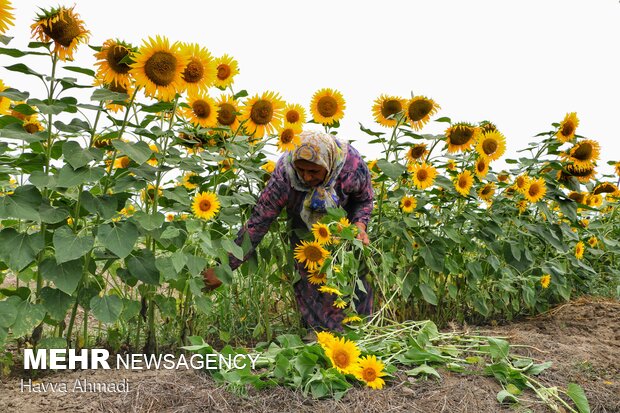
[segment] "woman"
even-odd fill
[[[308,230],[325,215],[327,208],[340,206],[346,210],[348,218],[359,229],[357,238],[367,245],[369,241],[366,229],[373,207],[373,193],[369,171],[359,152],[347,143],[343,142],[328,134],[314,131],[305,131],[300,134],[300,144],[296,149],[281,156],[271,177],[261,194],[246,225],[239,231],[236,242],[240,245],[245,233],[249,235],[252,247],[242,261],[230,256],[230,266],[234,270],[247,260],[268,230],[271,223],[285,207],[293,229]],[[296,262],[295,267],[302,277],[294,286],[295,295],[305,326],[315,329],[342,330],[341,323],[344,317],[343,311],[333,306],[334,296],[320,292],[308,280],[308,272],[302,264]],[[357,290],[356,310],[360,314],[370,314],[372,310],[372,291],[367,282],[363,279],[367,294]],[[221,284],[212,267],[202,273],[208,290],[217,289]],[[295,230],[291,233],[291,245],[294,249],[300,242]]]

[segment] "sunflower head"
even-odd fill
[[[68,8],[62,6],[48,10],[41,9],[42,13],[37,15],[35,22],[31,25],[32,35],[42,42],[54,41],[54,52],[61,61],[73,60],[73,53],[79,44],[87,42],[89,37],[89,31],[85,29],[84,23],[74,11],[74,7]]]
[[[220,208],[220,203],[216,194],[212,192],[202,192],[197,194],[192,203],[192,210],[195,216],[202,219],[206,220],[210,220],[216,215]]]
[[[327,331],[317,332],[317,342],[325,349],[329,348],[336,338],[333,334]]]
[[[596,237],[593,236],[588,239],[588,245],[593,248],[597,246],[598,245],[598,241]]]
[[[354,374],[358,373],[359,367],[359,357],[361,353],[355,343],[345,338],[334,338],[330,346],[326,350],[326,354],[333,366],[340,372],[344,374]]]
[[[618,187],[617,186],[613,184],[608,182],[604,182],[596,186],[592,192],[594,195],[605,193],[614,193],[618,191]]]
[[[441,107],[431,99],[424,96],[415,96],[408,101],[405,105],[406,108],[405,113],[407,121],[410,123],[412,129],[416,130],[420,130]]]
[[[575,249],[575,257],[580,260],[582,259],[585,251],[585,243],[584,245],[583,241],[580,241],[576,244]]]
[[[219,125],[224,126],[229,128],[233,131],[237,129],[240,124],[239,117],[240,111],[236,102],[233,96],[229,95],[221,95],[217,102],[217,120]]]
[[[583,168],[594,166],[600,155],[600,147],[599,143],[593,140],[586,139],[575,144],[568,154],[563,154],[563,157],[571,161],[576,168]]]
[[[266,163],[261,166],[261,170],[262,169],[269,174],[272,174],[275,169],[276,165],[275,161],[269,160]]]
[[[215,66],[217,71],[216,76],[214,83],[215,86],[223,90],[229,86],[234,82],[234,77],[239,73],[238,62],[231,57],[226,54],[221,57],[214,60]]]
[[[340,120],[344,117],[345,101],[342,95],[339,91],[328,88],[318,90],[313,96],[310,105],[314,121],[324,125],[332,125]]]
[[[415,198],[410,196],[403,196],[401,199],[400,206],[403,212],[406,213],[410,213],[414,211],[417,205],[417,202]]]
[[[316,242],[322,245],[325,244],[329,244],[331,241],[331,232],[328,226],[325,224],[318,222],[312,226],[312,232],[314,236]]]
[[[301,140],[299,135],[302,131],[300,125],[292,124],[286,125],[282,128],[281,128],[278,134],[278,139],[276,144],[279,151],[284,152],[289,151],[293,151],[301,144]]]
[[[470,149],[477,139],[480,132],[480,129],[468,123],[462,122],[461,123],[457,123],[451,126],[445,131],[445,135],[448,147],[448,153],[453,153]]]
[[[385,383],[382,377],[386,374],[384,371],[385,365],[373,355],[363,357],[359,359],[359,368],[356,373],[356,377],[360,380],[366,383],[367,386],[373,389],[382,389]]]
[[[490,161],[499,159],[504,153],[506,149],[506,139],[500,132],[495,130],[480,134],[476,148],[476,150],[481,156],[486,158]]]
[[[483,200],[488,203],[491,202],[493,196],[495,192],[495,185],[493,182],[489,182],[484,185],[478,192],[478,196]]]
[[[566,165],[564,170],[559,171],[558,176],[558,180],[562,180],[567,179],[571,177],[575,177],[579,182],[583,183],[587,183],[595,177],[596,173],[594,165],[579,167],[573,164]]]
[[[614,162],[614,170],[616,174],[616,175],[620,177],[620,162],[616,162],[615,164]]]
[[[551,280],[551,276],[549,274],[545,274],[541,276],[540,281],[541,287],[544,289],[548,288],[550,284]]]
[[[312,284],[317,285],[321,285],[326,284],[327,280],[327,273],[322,272],[318,271],[313,271],[308,273],[308,281]]]
[[[409,161],[412,162],[417,162],[421,160],[422,158],[428,154],[427,148],[427,144],[421,143],[423,144],[415,144],[409,148],[406,155]]]
[[[437,172],[436,168],[430,164],[425,163],[421,164],[417,164],[413,165],[412,170],[412,178],[415,186],[419,189],[425,189],[433,185]]]
[[[8,29],[8,27],[13,25],[14,16],[11,12],[13,9],[10,3],[6,0],[0,0],[0,34],[5,33]]]
[[[130,84],[130,79],[129,74],[131,67],[127,61],[136,50],[131,45],[118,40],[108,39],[103,44],[100,51],[94,54],[98,61],[94,64],[98,66],[97,73],[97,78],[100,84],[116,84],[122,87],[128,88]]]
[[[386,127],[394,127],[398,121],[397,117],[404,109],[406,102],[405,100],[399,97],[393,96],[382,95],[375,100],[372,110],[376,122]]]
[[[37,115],[33,115],[26,118],[22,126],[25,131],[31,134],[33,134],[44,130],[45,129],[39,120]]]
[[[214,84],[217,72],[215,61],[207,49],[196,44],[181,43],[180,48],[186,55],[189,59],[182,73],[182,77],[185,82],[187,90],[190,94],[204,92],[206,92],[208,88]]]
[[[483,157],[478,157],[475,164],[475,173],[478,178],[481,179],[485,178],[489,171],[489,161],[487,158]]]
[[[523,193],[525,197],[529,202],[534,203],[538,202],[545,196],[546,192],[546,184],[543,178],[538,178],[536,179],[531,179],[528,183],[524,189]]]
[[[329,256],[329,252],[322,247],[321,244],[315,241],[310,242],[306,241],[302,241],[295,249],[295,259],[301,263],[305,263],[305,268],[310,271],[315,271],[321,268],[326,258]]]
[[[460,195],[467,197],[473,185],[473,176],[469,170],[466,170],[458,174],[454,182],[455,188]]]
[[[584,193],[578,192],[572,191],[574,192],[569,193],[568,198],[569,198],[578,203],[584,204],[586,195]]]
[[[260,139],[266,134],[272,134],[281,127],[283,114],[285,104],[277,93],[268,91],[259,96],[258,94],[248,100],[241,113],[242,120],[246,122],[245,127],[247,132],[255,139]]]
[[[563,120],[560,124],[558,131],[556,132],[556,136],[559,141],[563,143],[568,142],[573,140],[575,136],[575,131],[579,124],[579,120],[575,112],[567,113]]]
[[[218,122],[218,115],[216,102],[206,94],[200,94],[190,93],[189,98],[187,103],[188,107],[184,109],[184,113],[191,123],[206,128],[210,128],[216,126]]]

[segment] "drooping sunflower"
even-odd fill
[[[14,17],[11,12],[13,9],[10,2],[7,0],[0,0],[0,34],[4,33],[8,30],[9,26],[14,25]]]
[[[538,202],[545,196],[546,192],[546,184],[543,178],[539,178],[535,179],[531,179],[526,186],[523,193],[525,197],[529,202],[534,203]]]
[[[304,108],[299,104],[287,104],[284,110],[284,120],[285,126],[292,125],[296,125],[303,126],[306,121],[306,112]]]
[[[183,42],[180,46],[181,50],[190,58],[182,73],[182,77],[186,84],[186,87],[189,94],[196,94],[204,92],[215,83],[217,71],[215,60],[207,49],[195,43],[191,44]]]
[[[214,84],[217,87],[223,90],[229,86],[234,82],[234,77],[239,73],[238,62],[229,55],[225,54],[215,60],[215,64],[217,72]]]
[[[417,130],[421,130],[424,125],[430,120],[430,117],[434,115],[440,107],[440,106],[431,99],[424,96],[415,96],[405,103],[406,108],[405,113],[407,120],[410,124],[412,129]]]
[[[196,173],[192,172],[187,172],[183,174],[182,179],[182,186],[183,186],[190,191],[195,189],[199,186],[197,184],[193,182],[194,177],[195,178],[199,176]]]
[[[406,100],[402,98],[394,96],[381,95],[380,97],[375,100],[372,109],[375,121],[381,125],[387,127],[394,127],[398,121],[397,117],[403,110],[406,104]]]
[[[476,176],[480,179],[484,179],[488,173],[489,171],[489,160],[483,157],[478,157],[475,164],[475,172]]]
[[[220,208],[220,203],[216,194],[212,192],[208,191],[209,192],[202,192],[197,194],[193,201],[192,206],[192,210],[195,216],[202,219],[206,220],[210,220],[216,215]]]
[[[580,241],[576,244],[575,249],[575,257],[580,260],[582,259],[585,251],[585,246],[583,242],[584,241]]]
[[[182,93],[185,89],[185,83],[182,77],[184,70],[188,64],[189,58],[185,53],[180,50],[177,42],[171,44],[166,37],[157,36],[143,41],[143,45],[139,49],[134,56],[135,63],[132,64],[130,73],[135,78],[137,86],[144,87],[147,96],[156,98],[163,101],[171,101],[177,93]]]
[[[421,160],[422,158],[428,154],[427,147],[427,145],[423,143],[419,144],[415,144],[409,148],[406,155],[407,159],[412,162],[417,162]]]
[[[337,338],[335,337],[330,346],[326,350],[326,355],[330,360],[333,366],[340,372],[344,374],[356,374],[359,370],[359,357],[361,353],[355,343],[345,338]]]
[[[260,95],[256,95],[247,101],[246,105],[241,109],[241,120],[246,121],[245,126],[247,132],[255,139],[260,139],[266,134],[273,134],[281,125],[285,103],[280,98],[279,94],[268,91]]]
[[[342,309],[346,308],[347,304],[348,303],[340,298],[337,298],[333,303],[333,307],[340,308],[338,309]]]
[[[562,180],[565,178],[575,177],[579,182],[583,183],[587,183],[595,177],[596,173],[594,165],[578,168],[574,164],[570,164],[565,166],[565,170],[563,172],[562,170],[558,172],[558,180]]]
[[[315,122],[325,125],[331,125],[339,121],[343,118],[346,106],[345,101],[342,95],[339,91],[328,88],[324,88],[319,90],[313,95],[310,106],[311,113]]]
[[[43,42],[47,42],[54,41],[54,52],[61,61],[73,60],[73,54],[79,44],[87,42],[89,37],[89,31],[85,29],[84,23],[74,11],[74,7],[68,8],[62,6],[48,10],[41,9],[42,13],[37,15],[35,22],[31,26],[32,36]]]
[[[301,126],[297,125],[286,125],[278,132],[278,139],[276,144],[279,151],[283,152],[290,151],[294,151],[296,147],[300,145],[301,141],[299,135],[302,131]]]
[[[327,273],[322,272],[318,271],[313,271],[308,273],[308,281],[312,284],[319,285],[326,284],[327,280]]]
[[[432,165],[425,163],[417,164],[413,166],[412,178],[415,186],[419,189],[425,189],[433,185],[437,172],[436,168]]]
[[[541,287],[544,289],[548,288],[550,284],[551,280],[551,276],[549,274],[545,274],[541,276],[540,281]]]
[[[476,141],[479,135],[479,128],[465,122],[461,122],[453,125],[446,129],[445,135],[448,146],[447,150],[449,154],[461,151],[463,152],[469,150]]]
[[[495,192],[495,183],[491,182],[484,184],[484,186],[478,191],[478,196],[483,200],[488,203],[492,201],[492,198]]]
[[[31,134],[33,134],[44,130],[45,129],[41,123],[38,119],[38,115],[32,115],[34,116],[29,116],[24,122],[22,125],[23,129],[27,132]]]
[[[123,42],[118,40],[108,39],[103,44],[100,51],[94,54],[98,61],[94,64],[98,66],[97,73],[97,78],[101,84],[113,84],[128,88],[130,84],[130,74],[131,66],[122,60],[130,57],[135,50],[132,46]]]
[[[473,185],[473,176],[469,170],[466,170],[458,174],[454,182],[455,188],[460,195],[467,197]]]
[[[618,191],[618,187],[614,184],[607,182],[605,182],[598,185],[593,189],[592,193],[596,195],[596,194],[609,193],[614,193]]]
[[[568,198],[569,198],[578,203],[584,204],[585,202],[585,200],[586,194],[580,192],[576,192],[574,191],[570,193],[569,192]]]
[[[480,135],[476,148],[477,152],[482,156],[487,158],[490,161],[496,160],[500,158],[504,153],[506,149],[506,140],[503,134],[498,131],[490,131]]]
[[[509,178],[509,176],[508,172],[504,171],[501,171],[497,176],[498,181],[501,182],[505,183],[508,182]]]
[[[304,264],[306,269],[310,271],[315,271],[322,267],[325,260],[329,255],[329,251],[325,250],[317,241],[310,242],[302,240],[300,244],[296,247],[294,256],[297,261]]]
[[[218,122],[217,104],[212,98],[205,94],[190,93],[188,97],[188,101],[187,103],[189,107],[183,110],[185,117],[188,118],[191,123],[206,128],[210,128],[216,126]]]
[[[235,100],[233,96],[229,95],[221,95],[217,101],[218,112],[217,119],[219,124],[223,126],[229,127],[233,132],[238,128],[240,124],[239,117],[240,111]]]
[[[563,143],[568,142],[573,140],[575,136],[575,131],[579,124],[579,120],[575,112],[567,113],[564,118],[559,127],[558,131],[556,132],[556,136],[559,141]]]
[[[359,363],[360,367],[356,375],[358,379],[366,383],[367,386],[376,389],[382,389],[385,383],[382,377],[386,374],[384,371],[385,365],[373,355],[371,355],[360,358]]]
[[[329,244],[331,241],[331,232],[328,225],[318,222],[312,226],[312,233],[314,236],[316,242],[322,245],[325,244]]]
[[[600,147],[599,143],[593,140],[586,139],[575,144],[568,153],[563,154],[563,157],[568,160],[573,162],[573,165],[577,168],[583,168],[592,166],[599,159],[600,153]]]
[[[362,321],[362,318],[357,315],[353,315],[351,316],[346,317],[342,320],[342,324],[348,324],[360,322]]]

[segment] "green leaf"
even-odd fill
[[[420,248],[420,253],[424,259],[425,263],[433,270],[437,272],[443,272],[443,264],[442,266],[443,260],[435,255],[436,250],[429,245],[425,245]]]
[[[402,174],[406,171],[406,168],[402,165],[396,162],[390,162],[380,158],[377,162],[377,165],[382,172],[389,177],[394,180],[398,180]]]
[[[98,295],[91,298],[90,303],[91,310],[96,319],[104,323],[113,323],[117,321],[121,314],[123,309],[123,303],[121,298],[115,295],[106,295],[102,297]]]
[[[37,72],[32,70],[26,65],[22,63],[20,63],[13,65],[9,66],[5,66],[6,69],[10,71],[31,75],[38,77],[42,79],[43,75]]]
[[[67,312],[74,300],[71,296],[60,290],[48,287],[44,287],[41,291],[41,297],[43,301],[43,305],[53,320],[64,320]]]
[[[63,69],[78,73],[84,74],[93,77],[95,76],[95,71],[85,68],[74,66],[64,66]]]
[[[74,234],[72,230],[66,225],[56,229],[53,236],[53,242],[56,260],[58,264],[74,260],[87,254],[94,247],[94,238],[90,235],[84,235]]]
[[[16,188],[13,194],[0,197],[0,219],[5,218],[15,218],[39,222],[41,219],[38,210],[43,201],[41,194],[35,186],[31,185],[24,185]]]
[[[15,322],[11,328],[13,332],[14,338],[20,337],[25,335],[31,333],[33,328],[39,324],[44,319],[46,312],[42,304],[32,304],[26,300],[21,302],[17,305],[18,315]]]
[[[491,357],[495,360],[499,360],[507,358],[509,351],[509,344],[506,340],[490,337],[488,337],[489,347]]]
[[[237,259],[242,260],[244,259],[243,249],[238,245],[236,243],[229,239],[222,239],[221,242],[222,247],[225,251],[234,255]]]
[[[83,267],[82,260],[75,260],[63,263],[58,265],[53,258],[46,258],[39,266],[39,270],[44,279],[54,282],[57,288],[70,295],[75,291],[82,277]]]
[[[95,101],[126,101],[129,97],[127,94],[123,93],[114,92],[108,89],[102,88],[94,91],[92,95],[90,100]]]
[[[195,307],[201,312],[206,315],[211,315],[211,310],[213,303],[210,298],[203,296],[199,296],[197,295],[193,297]]]
[[[590,413],[590,407],[586,396],[584,391],[582,387],[577,384],[573,383],[569,383],[567,387],[567,392],[568,396],[572,399],[580,413]]]
[[[142,164],[148,160],[152,156],[152,152],[147,143],[143,141],[129,143],[116,139],[111,141],[113,145],[122,155],[125,155],[139,164]]]
[[[429,376],[434,376],[438,378],[438,379],[442,379],[441,378],[438,372],[433,367],[426,365],[428,364],[423,364],[418,367],[410,370],[407,370],[405,373],[409,376],[417,376],[421,374]]]
[[[17,317],[18,313],[17,307],[16,303],[12,300],[6,299],[8,300],[0,301],[0,328],[9,328],[15,321]]]
[[[13,101],[23,101],[27,100],[29,96],[29,92],[25,91],[26,92],[22,92],[16,89],[10,88],[8,88],[0,92],[0,96],[3,96],[8,98]]]
[[[148,214],[142,211],[138,211],[132,216],[139,224],[143,229],[147,231],[151,231],[161,227],[165,221],[165,217],[161,212],[156,212],[154,215]]]
[[[501,390],[497,395],[497,399],[500,404],[511,402],[510,403],[518,402],[518,401],[517,397],[506,390]]]
[[[66,161],[75,169],[85,166],[95,158],[92,155],[87,149],[83,149],[78,142],[74,141],[66,141],[63,145],[62,150],[63,156]]]
[[[61,100],[53,100],[51,104],[46,101],[42,101],[41,99],[28,99],[27,103],[30,105],[36,106],[42,114],[50,115],[48,114],[56,115],[61,113],[66,110],[68,111],[69,105]]]
[[[20,121],[16,123],[12,123],[6,126],[0,130],[0,137],[11,139],[22,140],[29,143],[39,142],[46,139],[45,132],[39,132],[32,134],[25,131]]]
[[[142,249],[130,255],[125,261],[126,266],[132,276],[145,283],[155,285],[159,284],[160,273],[159,272],[155,265],[155,258],[152,252],[147,249]]]
[[[123,223],[109,225],[103,224],[98,227],[97,238],[106,248],[122,259],[128,256],[131,252],[138,238],[139,234],[137,227],[132,222],[128,221]]]
[[[54,208],[49,205],[45,204],[41,204],[39,211],[41,218],[42,222],[46,223],[55,224],[65,220],[69,215],[68,211],[64,209],[60,208]]]
[[[0,232],[0,256],[13,271],[20,271],[34,261],[37,255],[44,247],[41,233],[27,234],[18,232],[12,228],[6,228]]]
[[[437,297],[433,289],[430,285],[426,284],[420,284],[419,287],[424,299],[429,303],[433,305],[437,305]]]
[[[70,165],[64,165],[60,171],[57,180],[57,186],[65,188],[74,187],[87,183],[98,182],[105,174],[105,170],[100,167],[83,167],[74,170]]]
[[[318,359],[318,355],[312,353],[306,349],[295,358],[293,365],[302,378],[302,380],[309,376],[309,375],[314,369],[317,363]]]

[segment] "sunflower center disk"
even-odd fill
[[[207,212],[211,210],[212,204],[207,200],[202,200],[199,205],[200,210],[204,212]]]
[[[74,39],[83,33],[78,23],[75,19],[65,13],[64,13],[58,21],[52,24],[43,26],[44,33],[56,42],[65,47],[69,47]]]
[[[377,377],[376,372],[374,369],[370,368],[365,368],[367,369],[364,369],[362,374],[364,378],[365,381],[370,382],[374,381]]]
[[[269,101],[265,100],[258,100],[252,107],[250,116],[253,122],[259,125],[263,125],[267,124],[271,121],[273,114],[273,106]]]
[[[412,202],[409,200],[405,200],[404,203],[404,207],[406,208],[410,208],[412,206]]]
[[[324,238],[327,238],[328,236],[327,230],[324,228],[320,228],[319,231],[319,235]]]
[[[493,154],[497,151],[498,145],[497,141],[493,139],[485,139],[482,144],[482,148],[485,154],[489,155]]]
[[[482,161],[477,163],[477,168],[478,172],[482,173],[485,169],[486,168],[486,164]]]
[[[539,192],[539,188],[537,184],[532,184],[529,189],[528,191],[529,195],[533,197],[537,196]]]
[[[575,129],[575,127],[573,123],[572,122],[568,122],[562,126],[561,130],[561,134],[565,136],[569,136],[572,135]]]
[[[592,151],[592,146],[590,143],[584,142],[585,143],[581,143],[579,147],[574,151],[573,156],[575,158],[581,161],[586,161],[591,159]]]
[[[231,74],[231,67],[225,64],[220,64],[217,68],[217,77],[221,80],[226,80]]]
[[[383,117],[387,118],[390,116],[397,114],[402,111],[402,106],[399,100],[389,100],[385,102],[384,102],[381,108],[381,112]]]
[[[450,142],[455,145],[462,145],[468,143],[472,139],[474,132],[471,128],[458,128],[450,134]]]
[[[114,81],[108,85],[107,84],[107,88],[111,91],[119,93],[123,93],[127,94],[128,91],[127,88],[120,84]]]
[[[285,143],[289,143],[293,140],[294,136],[294,132],[291,129],[287,129],[283,131],[281,135],[281,142],[287,144]]]
[[[233,124],[236,118],[235,112],[235,108],[229,104],[225,103],[220,105],[218,115],[218,121],[221,125],[228,126]]]
[[[127,74],[131,68],[127,63],[121,63],[122,59],[128,55],[129,51],[124,47],[119,45],[115,45],[107,50],[106,59],[108,64],[112,70],[116,73],[123,74]]]
[[[183,73],[183,77],[186,82],[191,83],[197,83],[203,78],[204,74],[204,68],[202,64],[198,59],[192,58],[189,63],[186,67]]]
[[[30,123],[24,125],[24,129],[29,133],[32,134],[39,131],[38,127],[36,124]]]
[[[423,182],[427,180],[428,176],[429,176],[427,171],[424,169],[420,169],[416,174],[416,176],[420,182]]]
[[[426,100],[419,100],[410,104],[408,108],[408,114],[409,118],[413,121],[420,121],[425,117],[432,111],[433,107],[432,103]]]
[[[167,86],[171,84],[175,77],[177,60],[175,56],[168,52],[158,51],[151,56],[147,61],[144,68],[146,74],[149,79],[158,86]]]
[[[290,111],[286,113],[286,118],[287,122],[292,123],[296,123],[300,120],[300,116],[298,112],[296,111]]]
[[[195,115],[199,118],[206,118],[210,116],[211,110],[210,105],[206,102],[202,100],[196,100],[192,105],[192,109]]]
[[[460,188],[465,188],[467,185],[467,178],[465,177],[461,177],[459,180],[458,184]]]
[[[305,255],[308,261],[317,262],[318,262],[322,259],[323,255],[321,251],[317,248],[313,246],[307,246],[305,250]]]
[[[335,115],[337,111],[338,107],[337,100],[330,96],[324,96],[319,99],[317,105],[317,109],[320,114],[324,117],[331,117]]]
[[[416,146],[411,149],[411,156],[415,159],[421,158],[424,153],[425,149],[425,147],[424,146]]]
[[[349,363],[349,359],[348,355],[344,352],[339,352],[334,355],[334,359],[335,363],[338,367],[343,368],[347,367]]]

